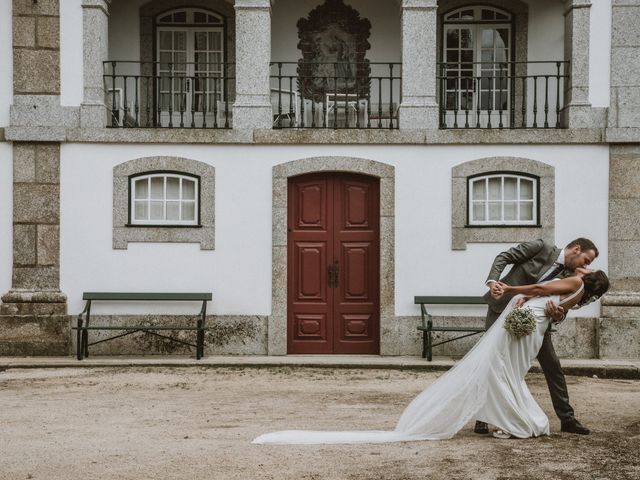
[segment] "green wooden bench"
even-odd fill
[[[432,348],[439,345],[481,333],[485,331],[485,327],[451,327],[434,325],[432,317],[428,312],[426,306],[429,305],[473,305],[486,304],[485,300],[480,296],[414,296],[414,304],[419,304],[421,307],[421,325],[417,326],[418,330],[423,332],[423,343],[422,358],[426,357],[428,361],[432,361]],[[470,333],[436,343],[433,343],[432,333],[437,331],[442,332],[468,332]]]
[[[84,309],[77,317],[77,326],[71,328],[77,331],[77,359],[81,360],[90,355],[87,347],[139,332],[145,332],[175,342],[196,348],[196,359],[202,358],[204,351],[204,338],[207,301],[211,301],[212,293],[131,293],[109,292],[83,292],[83,298],[86,302]],[[91,316],[91,304],[96,301],[178,301],[197,302],[202,301],[202,307],[194,326],[172,326],[140,325],[123,326],[103,325],[94,325],[90,324]],[[156,331],[196,331],[196,344],[191,343],[158,333]],[[106,330],[125,331],[123,333],[89,343],[89,334],[90,330]]]

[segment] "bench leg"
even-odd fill
[[[89,357],[88,346],[88,330],[84,329],[82,333],[83,340],[82,344],[83,342],[84,357],[87,358]]]
[[[197,325],[198,331],[197,329],[196,356],[197,361],[202,358],[203,354],[204,333],[203,326],[203,320],[198,320]]]
[[[427,357],[427,361],[432,361],[432,333],[430,330],[426,332],[427,336],[427,343],[426,347],[427,353],[426,351]]]
[[[82,333],[82,320],[78,318],[77,323],[77,336],[76,340],[77,344],[76,346],[77,353],[77,357],[78,361],[83,359],[83,354]]]
[[[426,358],[427,350],[427,332],[423,330],[422,349],[422,358]]]

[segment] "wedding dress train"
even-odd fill
[[[524,380],[525,376],[537,355],[550,322],[543,311],[548,300],[559,303],[559,296],[531,298],[525,305],[532,309],[537,321],[536,329],[532,334],[517,339],[503,328],[506,315],[512,310],[515,296],[505,310],[479,341],[459,362],[416,397],[403,412],[394,431],[313,431],[291,430],[268,433],[258,437],[251,443],[262,444],[328,444],[351,443],[380,443],[423,440],[437,440],[451,438],[472,419],[480,420],[495,426],[519,438],[526,438],[549,434],[549,420],[532,396]],[[562,302],[564,303],[580,293],[581,289]]]

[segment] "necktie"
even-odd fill
[[[560,264],[557,264],[546,276],[539,281],[539,283],[545,282],[554,278],[564,269],[564,265]]]

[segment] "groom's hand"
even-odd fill
[[[497,299],[501,298],[504,293],[502,286],[499,282],[495,281],[491,283],[490,288],[490,292],[491,296],[495,299]]]
[[[550,317],[553,323],[561,322],[564,318],[566,313],[563,307],[550,300],[545,304],[545,314]]]

